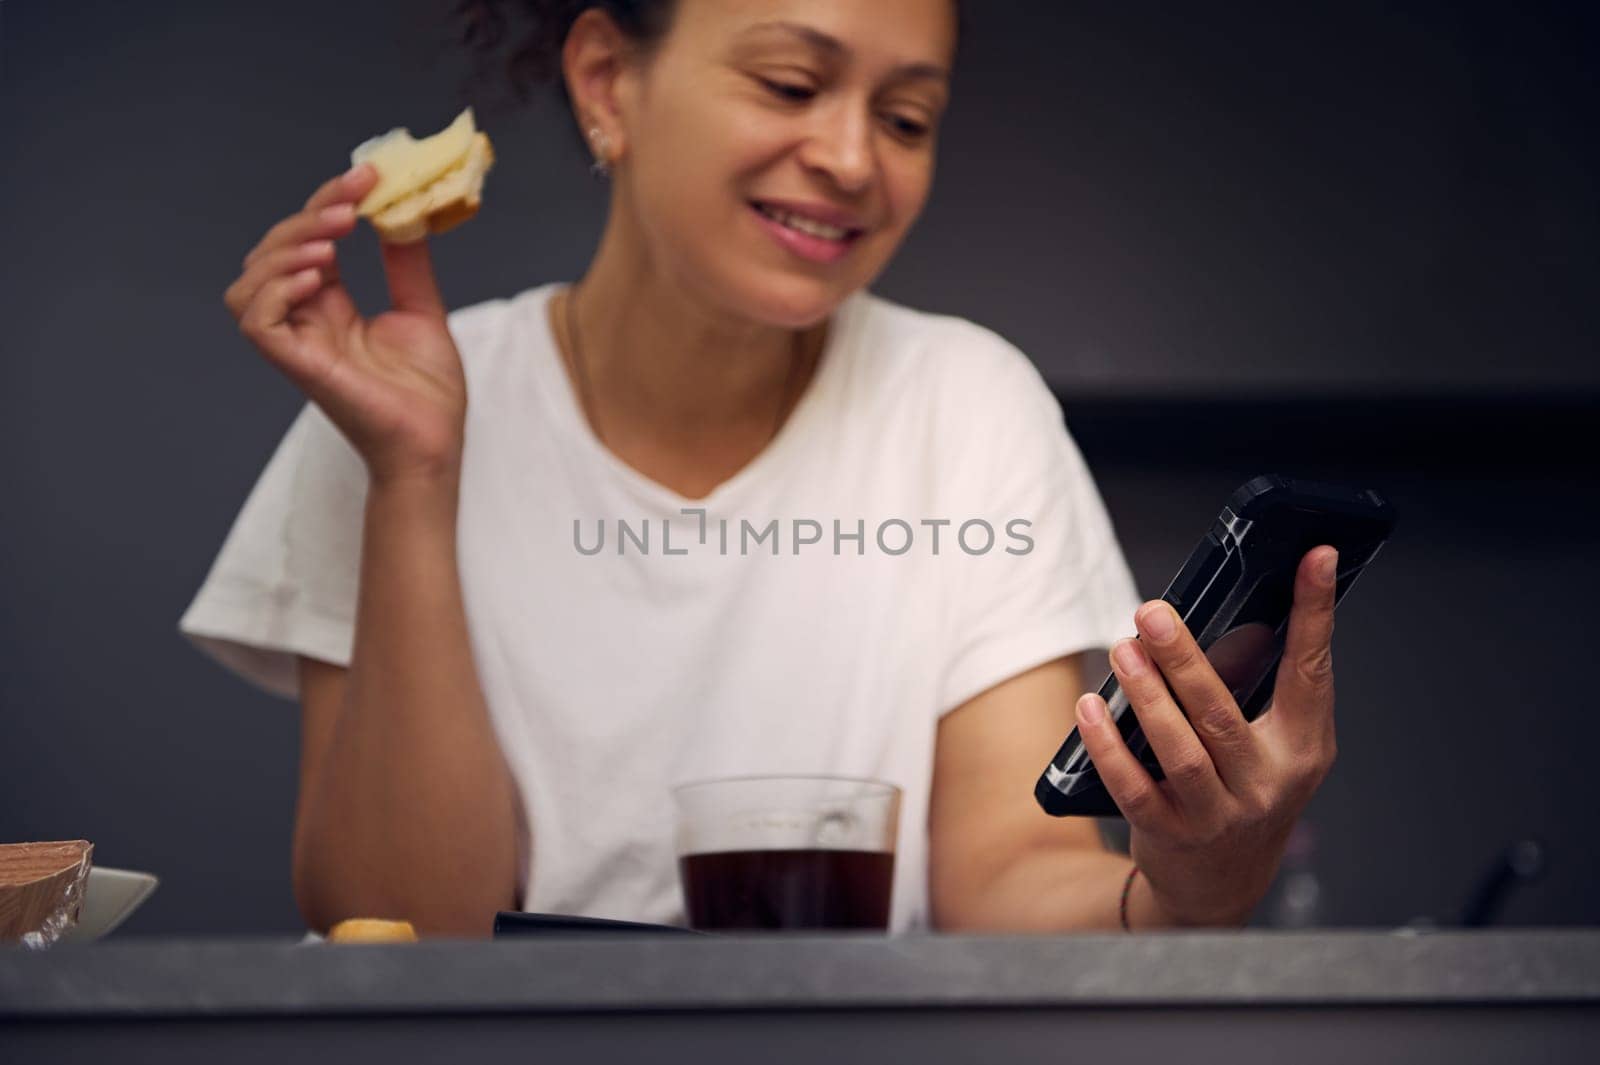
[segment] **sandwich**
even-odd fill
[[[352,167],[371,162],[378,172],[378,182],[356,207],[358,216],[367,218],[384,242],[401,244],[415,242],[429,235],[443,233],[473,217],[479,209],[484,176],[495,160],[488,135],[476,128],[472,107],[467,108],[445,129],[419,141],[414,139],[407,128],[397,128],[359,144],[351,153]]]

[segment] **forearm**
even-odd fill
[[[494,910],[516,906],[516,792],[495,736],[471,652],[456,560],[456,484],[374,485],[367,499],[355,637],[341,711],[297,824],[295,881],[302,908],[316,928],[355,915],[403,917],[433,934],[488,935]]]
[[[1026,932],[1121,931],[1120,900],[1133,863],[1129,856],[1096,848],[1054,848],[1033,850],[1017,856],[986,884],[979,903],[962,924],[972,930]],[[1183,926],[1163,909],[1143,876],[1135,876],[1128,895],[1128,926],[1134,931]],[[1245,917],[1217,923],[1223,927],[1243,925]]]

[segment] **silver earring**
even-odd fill
[[[595,159],[591,166],[591,173],[597,177],[604,178],[609,177],[610,167],[608,157],[610,144],[607,135],[596,125],[588,130],[588,135],[595,152]]]

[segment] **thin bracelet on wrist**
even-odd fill
[[[1133,865],[1130,869],[1123,884],[1119,901],[1119,918],[1122,929],[1126,932],[1132,931],[1129,921],[1128,912],[1129,899],[1134,881],[1139,872],[1138,865]]]

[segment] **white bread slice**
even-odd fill
[[[410,243],[451,229],[475,215],[479,207],[484,176],[495,160],[488,136],[475,128],[470,106],[448,128],[421,141],[414,140],[407,129],[399,128],[360,144],[351,154],[353,166],[369,161],[378,171],[379,181],[358,206],[357,214],[368,218],[385,242]]]
[[[495,159],[487,134],[479,132],[475,136],[464,162],[426,186],[408,195],[373,215],[369,219],[383,241],[397,244],[412,243],[432,234],[442,234],[475,216],[481,204],[481,192],[485,174]]]

